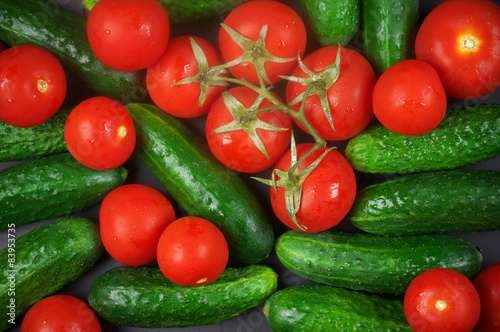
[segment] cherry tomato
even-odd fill
[[[435,268],[426,271],[418,275],[410,284],[404,296],[404,312],[409,324],[415,332],[433,331],[452,332],[470,332],[474,327],[480,315],[481,305],[478,293],[470,280],[462,274],[454,270],[443,268]]]
[[[383,72],[375,84],[372,101],[374,114],[381,124],[390,130],[403,135],[420,135],[430,131],[440,124],[445,115],[447,106],[447,97],[439,76],[432,66],[421,60],[410,59],[396,63]]]
[[[84,301],[74,296],[68,295],[53,295],[42,299],[34,304],[26,313],[22,321],[20,328],[21,332],[61,331],[72,331],[101,332],[101,327],[98,318],[90,306]]]
[[[197,217],[188,216],[176,220],[169,225],[162,234],[158,243],[157,256],[159,267],[164,275],[170,280],[175,283],[187,286],[198,286],[210,283],[217,279],[224,270],[227,264],[229,255],[228,246],[225,238],[222,232],[212,223],[205,219]]]
[[[263,27],[267,26],[267,32],[264,39],[264,43],[253,43],[246,47],[246,53],[253,58],[228,68],[233,76],[240,79],[245,79],[257,85],[259,82],[255,66],[251,63],[252,59],[265,60],[265,72],[268,79],[264,79],[266,83],[274,83],[281,80],[280,75],[288,75],[297,64],[296,56],[304,54],[307,38],[305,26],[300,16],[291,8],[277,1],[270,1],[261,0],[247,2],[235,8],[225,19],[223,23],[248,40],[255,42],[259,40]],[[246,44],[238,40],[234,40],[223,27],[219,33],[219,46],[224,62],[228,62],[237,59],[244,53],[244,49],[239,45]],[[285,62],[277,62],[272,56],[288,59],[295,59]]]
[[[87,35],[91,48],[98,58],[107,65],[115,69],[125,71],[131,71],[143,69],[157,61],[164,51],[169,39],[170,33],[169,19],[163,7],[155,0],[100,0],[91,10],[87,19]]]
[[[500,263],[497,263],[488,267],[483,270],[473,279],[473,283],[479,295],[481,303],[481,313],[478,321],[474,329],[477,332],[496,332],[500,331]]]
[[[293,123],[289,115],[281,111],[266,111],[251,115],[249,113],[261,108],[272,107],[273,103],[266,99],[260,101],[258,93],[247,87],[240,86],[231,89],[216,100],[208,114],[206,122],[206,135],[209,146],[216,158],[229,168],[240,172],[251,173],[259,172],[271,167],[286,150],[290,142]],[[220,133],[213,133],[217,129],[227,128],[231,131]],[[258,148],[256,144],[261,145],[263,151]],[[278,95],[272,94],[278,99]]]
[[[440,76],[448,96],[459,99],[473,99],[483,97],[500,87],[500,5],[488,0],[446,0],[432,10],[425,18],[420,27],[416,37],[415,48],[416,58],[427,62],[435,68]]]
[[[112,190],[103,200],[101,204],[99,214],[101,238],[104,246],[109,254],[120,263],[131,266],[145,265],[155,261],[158,242],[163,230],[176,219],[175,211],[170,201],[159,191],[151,187],[140,184],[127,184]]]
[[[33,127],[46,121],[54,115],[62,105],[65,99],[67,86],[65,72],[60,62],[54,55],[42,48],[31,45],[20,45],[11,47],[0,53],[0,120],[17,127]]]
[[[92,97],[82,102],[75,107],[69,115],[65,125],[64,133],[65,141],[69,151],[76,159],[87,167],[100,170],[109,169],[122,165],[132,154],[136,143],[136,137],[134,125],[131,117],[126,108],[118,102],[106,97]]]

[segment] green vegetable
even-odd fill
[[[174,199],[188,215],[202,217],[214,223],[223,233],[228,243],[230,255],[235,259],[248,264],[256,263],[268,257],[274,242],[274,232],[268,217],[256,196],[242,178],[222,165],[212,154],[205,139],[193,131],[181,120],[169,115],[155,106],[144,104],[128,104],[127,107],[134,121],[137,137],[136,152],[144,163],[160,181]]]
[[[16,237],[14,232],[8,232],[7,247],[0,251],[0,281],[0,314],[2,318],[0,322],[0,331],[4,331],[11,325],[9,321],[21,324],[15,318],[28,310],[35,303],[45,297],[52,294],[78,278],[91,268],[104,251],[100,238],[98,225],[89,219],[72,217],[55,220],[34,229],[24,235]],[[16,220],[10,221],[14,224]],[[14,225],[8,229],[13,229]]]
[[[92,283],[89,295],[89,304],[100,316],[117,325],[148,327],[180,327],[204,325],[222,322],[249,310],[264,302],[277,288],[277,275],[270,267],[258,265],[250,265],[242,268],[227,268],[214,282],[201,286],[182,286],[169,281],[158,268],[149,266],[141,267],[118,267],[110,270],[97,277]]]
[[[357,194],[354,204],[350,212],[349,217],[353,224],[364,231],[375,234],[388,235],[458,232],[472,232],[500,230],[500,170],[453,170],[409,175],[373,184],[360,190]]]
[[[98,203],[113,189],[123,184],[127,175],[127,170],[121,167],[109,170],[101,171],[90,169],[76,161],[68,152],[38,159],[0,170],[0,229],[6,229],[13,221],[17,227],[33,222],[57,217],[81,211]]]

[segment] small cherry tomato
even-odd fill
[[[500,332],[500,263],[497,263],[488,267],[483,270],[473,279],[473,283],[479,295],[481,303],[481,313],[478,321],[474,329],[477,332]]]

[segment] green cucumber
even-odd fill
[[[198,326],[222,322],[249,310],[264,302],[277,288],[277,276],[274,270],[269,267],[261,265],[250,265],[239,268],[228,268],[214,281],[206,285],[193,287],[178,285],[168,280],[157,267],[146,266],[142,267],[127,267],[123,266],[111,269],[98,277],[91,284],[89,295],[89,303],[98,315],[111,322],[118,325],[143,327],[148,328]]]
[[[78,278],[91,268],[104,251],[101,241],[98,227],[96,223],[85,218],[68,217],[52,221],[36,228],[23,235],[16,238],[14,228],[9,228],[7,245],[0,253],[0,262],[2,262],[0,272],[0,314],[2,318],[0,322],[0,331],[4,331],[12,322],[19,323],[14,319],[28,310],[30,306],[45,297],[57,291]]]
[[[447,171],[413,174],[373,184],[358,191],[354,204],[348,216],[354,225],[362,230],[373,234],[386,235],[398,235],[432,233],[493,231],[500,230],[500,170],[453,170]]]
[[[397,62],[408,59],[414,58],[414,44],[419,23],[418,10],[419,4],[419,0],[362,0],[362,31],[364,44],[363,49],[364,54],[371,63],[378,75]]]
[[[124,183],[128,172],[122,167],[102,171],[91,169],[81,164],[68,153],[62,153],[19,164],[0,170],[0,229],[7,229],[9,224],[14,223],[18,227],[32,222],[44,220],[78,212],[97,204],[112,190]]]
[[[169,115],[153,105],[134,103],[126,106],[134,121],[137,137],[136,154],[160,181],[172,197],[187,214],[204,218],[214,223],[223,233],[227,240],[231,257],[244,263],[258,263],[270,254],[274,241],[274,231],[269,219],[258,198],[245,181],[234,172],[228,169],[213,156],[205,139],[192,130],[181,120]]]
[[[327,231],[316,233],[305,233],[292,230],[284,233],[276,240],[275,251],[282,264],[294,273],[307,279],[320,283],[362,291],[387,294],[404,294],[411,281],[420,273],[431,268],[443,267],[455,270],[471,279],[478,273],[481,266],[482,256],[475,246],[469,241],[459,236],[447,234],[434,234],[410,236],[391,237],[360,233],[346,233]]]
[[[385,298],[375,294],[370,294],[331,286],[315,284],[317,285],[309,285],[295,286],[279,290],[269,297],[265,304],[263,311],[273,331],[278,332],[311,331],[366,331],[377,332],[400,331],[412,331],[405,317],[403,304],[402,300]]]
[[[86,19],[80,16],[55,5],[47,0],[0,0],[0,39],[9,45],[30,44],[44,48],[56,56],[63,66],[67,74],[79,80],[89,88],[102,95],[125,102],[143,100],[147,94],[145,86],[145,71],[126,72],[115,70],[101,62],[93,52],[88,41],[86,29]]]
[[[347,159],[356,170],[367,173],[383,173],[390,174],[445,170],[454,169],[490,159],[500,155],[500,104],[477,104],[448,110],[444,119],[435,129],[425,134],[417,136],[406,136],[395,133],[378,124],[371,127],[349,140],[345,151]]]

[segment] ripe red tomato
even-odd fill
[[[20,45],[11,47],[0,53],[0,120],[17,127],[33,127],[46,121],[54,115],[63,104],[66,94],[66,78],[64,70],[60,62],[54,55],[42,48],[31,45]]]
[[[200,116],[207,113],[215,99],[225,90],[226,86],[222,85],[215,85],[213,81],[217,73],[209,74],[210,67],[216,66],[222,64],[222,59],[217,49],[208,41],[198,37],[192,36],[180,36],[169,41],[166,49],[160,59],[148,68],[146,77],[147,89],[153,101],[159,108],[172,115],[183,118],[192,118]],[[189,38],[192,38],[201,49],[203,58],[200,67]],[[194,82],[172,86],[169,85],[187,78],[195,77],[196,74],[198,79],[203,81],[204,89],[201,89],[202,84]],[[199,104],[200,94],[206,87],[205,98],[201,108]]]
[[[281,187],[271,187],[270,196],[272,208],[279,220],[292,229],[308,232],[317,232],[326,230],[338,224],[347,214],[352,206],[356,193],[356,179],[352,167],[342,154],[333,148],[326,155],[312,172],[301,182],[302,190],[300,206],[296,214],[297,223],[308,228],[304,230],[298,227],[288,213],[286,207],[285,189]],[[286,172],[291,166],[291,150],[288,150],[278,161],[274,168]],[[319,158],[328,148],[323,148],[315,151],[299,165],[298,170],[303,170]],[[297,161],[314,145],[311,143],[297,144]],[[281,179],[277,175],[276,180]]]
[[[323,139],[339,141],[348,139],[356,135],[366,128],[373,117],[372,104],[372,95],[376,79],[375,73],[371,65],[362,55],[355,51],[347,48],[341,48],[340,59],[340,73],[336,82],[330,86],[324,87],[324,79],[311,84],[317,86],[326,91],[332,119],[335,130],[333,130],[325,114],[319,96],[315,94],[308,97],[305,109],[305,117]],[[326,67],[334,63],[337,57],[338,47],[329,46],[321,48],[310,54],[303,60],[304,66],[314,73],[323,73]],[[289,105],[296,97],[305,92],[307,85],[292,81],[288,82],[286,89],[286,100]],[[301,67],[297,66],[290,76],[306,78],[311,76],[305,73]],[[292,109],[299,112],[302,101],[293,104]],[[305,130],[303,125],[297,122],[301,129]]]
[[[98,318],[90,306],[84,301],[74,296],[68,295],[54,295],[44,298],[37,302],[28,310],[23,319],[20,328],[20,332],[56,331],[70,331],[101,332],[101,327]]]
[[[101,238],[104,246],[109,254],[120,263],[131,266],[146,265],[156,260],[156,252],[160,236],[166,227],[176,219],[175,211],[169,200],[159,191],[151,187],[140,184],[127,184],[112,190],[103,200],[99,210],[100,230]]]
[[[263,26],[267,26],[267,32],[264,46],[260,43],[253,43],[248,46],[246,51],[250,58],[246,61],[229,68],[232,75],[237,78],[246,80],[257,85],[259,82],[255,67],[250,61],[254,59],[263,59],[264,54],[272,55],[281,58],[295,58],[304,54],[307,38],[305,26],[300,16],[291,8],[277,1],[260,0],[247,2],[235,8],[225,19],[223,23],[231,28],[239,34],[254,42],[259,40]],[[241,46],[242,42],[234,40],[225,29],[221,28],[219,34],[219,46],[224,62],[228,62],[239,58],[244,52]],[[281,80],[280,75],[288,75],[297,64],[297,59],[280,63],[268,58],[264,66],[269,79],[265,83],[274,83]]]
[[[372,101],[374,114],[381,124],[390,130],[403,135],[420,135],[430,131],[440,124],[445,115],[447,106],[447,97],[439,76],[432,66],[421,60],[410,59],[396,63],[383,72],[375,84]]]
[[[481,313],[478,321],[474,329],[477,332],[496,332],[500,331],[500,263],[497,263],[488,267],[483,270],[473,279],[473,283],[479,295],[481,303]]]
[[[99,59],[107,65],[115,69],[125,71],[131,71],[143,69],[157,61],[164,51],[170,37],[170,26],[167,14],[162,6],[155,0],[100,0],[91,10],[87,19],[87,35],[91,48]]]
[[[227,264],[229,255],[228,246],[225,238],[222,232],[211,222],[202,218],[189,216],[178,219],[170,224],[163,232],[158,243],[157,256],[158,265],[164,275],[170,280],[175,283],[187,286],[198,286],[210,283],[217,279],[224,270]]]
[[[409,324],[415,332],[433,331],[452,332],[471,332],[479,318],[481,307],[479,296],[474,286],[470,280],[462,274],[454,270],[443,268],[435,268],[423,272],[413,279],[406,292],[404,298],[404,312]]]
[[[122,165],[132,154],[136,143],[136,137],[134,125],[131,117],[126,108],[118,102],[106,97],[92,97],[82,102],[75,107],[69,115],[65,125],[64,133],[65,141],[69,151],[76,159],[87,167],[100,170],[109,169]]]
[[[448,96],[459,99],[473,99],[483,97],[500,87],[500,5],[488,0],[446,0],[432,10],[425,18],[416,36],[415,49],[416,58],[427,62],[435,68],[440,76]]]
[[[206,122],[206,135],[209,147],[216,158],[229,168],[240,172],[251,173],[259,172],[271,167],[286,150],[290,142],[293,123],[289,115],[279,110],[261,112],[257,114],[250,115],[249,113],[262,108],[271,107],[275,105],[266,98],[256,104],[258,93],[247,87],[240,86],[231,89],[216,100],[208,114]],[[231,124],[231,131],[220,133],[214,133],[214,130]],[[268,157],[257,147],[255,139],[261,144]],[[278,128],[268,128],[269,124]],[[278,99],[278,95],[272,94]]]

